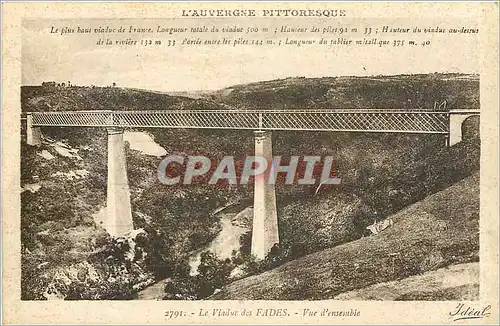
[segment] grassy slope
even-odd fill
[[[208,100],[200,100],[177,96],[171,96],[166,94],[132,89],[109,87],[84,87],[82,86],[60,87],[23,86],[21,96],[22,112],[37,111],[63,111],[86,110],[154,110],[186,109],[217,109],[221,107],[217,104]]]
[[[430,196],[392,216],[395,225],[376,236],[370,236],[339,246],[309,255],[288,263],[270,271],[234,282],[212,297],[214,299],[248,299],[301,300],[330,299],[341,293],[365,287],[377,283],[401,279],[452,264],[464,263],[478,260],[479,239],[479,172],[442,191]]]
[[[184,109],[256,108],[265,109],[294,108],[393,108],[413,110],[418,109],[433,109],[435,102],[447,101],[447,108],[479,108],[479,75],[447,74],[434,74],[356,77],[291,78],[237,85],[213,92],[209,92],[202,97],[176,96],[183,92],[171,94],[144,90],[113,87],[56,87],[22,86],[22,111],[110,110],[159,110]]]

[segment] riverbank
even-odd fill
[[[231,258],[233,250],[239,252],[240,246],[240,236],[249,230],[244,221],[241,221],[242,218],[247,218],[243,213],[248,214],[249,210],[246,209],[239,213],[220,213],[220,218],[221,230],[214,240],[204,247],[191,253],[189,261],[191,269],[190,274],[193,276],[198,274],[198,267],[201,262],[201,254],[204,252],[209,251],[217,255],[218,258],[223,260],[226,259]],[[165,285],[170,279],[166,279],[155,283],[138,292],[136,299],[141,300],[161,300],[165,295]]]

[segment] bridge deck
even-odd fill
[[[449,132],[449,112],[392,110],[376,109],[313,109],[311,110],[181,110],[159,111],[69,111],[47,112],[31,112],[33,126],[88,127],[134,127],[157,128],[199,128],[222,129],[275,130],[345,131],[421,133],[432,133],[445,134]]]

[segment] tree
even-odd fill
[[[234,267],[231,263],[230,259],[222,260],[218,259],[216,255],[208,251],[201,254],[201,262],[198,268],[199,276],[198,274],[199,284],[198,294],[200,298],[205,298],[211,295],[215,289],[221,288],[228,283],[229,277],[231,272]]]

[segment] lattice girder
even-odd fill
[[[70,111],[48,112],[32,112],[33,126],[62,126],[97,127],[133,127],[178,128],[246,129],[253,130],[296,130],[341,131],[388,132],[423,133],[448,133],[449,120],[447,112],[417,111],[371,110],[354,109],[350,110],[332,110],[182,110],[160,111]]]

